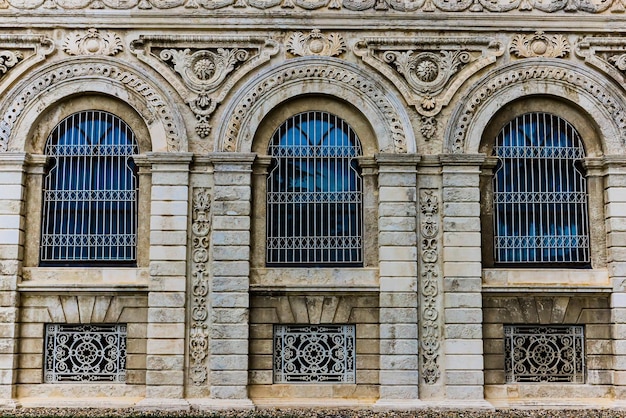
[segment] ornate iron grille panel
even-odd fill
[[[273,160],[267,179],[267,265],[362,265],[362,180],[357,158],[361,153],[361,145],[355,133],[347,123],[330,113],[316,111],[298,114],[289,119],[274,133],[269,150]]]
[[[88,262],[134,262],[136,257],[137,201],[137,180],[136,167],[132,157],[138,150],[133,132],[119,117],[103,111],[85,111],[68,116],[54,130],[48,138],[45,153],[51,157],[44,180],[42,229],[40,259],[43,263]]]
[[[497,138],[494,153],[500,159],[494,175],[494,241],[495,261],[501,263],[531,262],[536,263],[589,263],[588,197],[586,179],[580,167],[585,154],[581,138],[571,124],[556,116],[545,113],[530,113],[517,117],[502,129]]]
[[[277,325],[274,329],[274,383],[355,383],[356,379],[355,362],[355,325]]]
[[[103,325],[81,325],[49,324],[46,327],[45,344],[45,372],[44,379],[46,383],[67,382],[96,382],[100,381],[113,382],[125,382],[126,372],[126,348],[127,328],[125,324]]]
[[[551,382],[584,383],[584,335],[583,326],[505,326],[505,368],[507,382]]]

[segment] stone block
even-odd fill
[[[386,186],[382,187],[379,187],[379,202],[416,202],[416,189],[413,187],[405,187],[395,186],[393,187]]]
[[[395,385],[392,383],[380,386],[380,400],[395,399],[406,399],[411,400],[418,399],[418,388],[417,384],[403,385]]]
[[[448,339],[444,341],[444,353],[449,354],[461,354],[466,355],[473,354],[482,355],[483,351],[483,341],[476,339]]]
[[[418,359],[417,355],[380,355],[380,366],[381,370],[418,370]]]
[[[186,185],[188,182],[188,172],[186,168],[183,170],[181,166],[181,171],[153,171],[151,178],[152,185],[167,186]]]
[[[212,238],[214,246],[248,246],[250,243],[250,231],[216,231],[214,230],[212,234]]]
[[[231,185],[227,186],[215,187],[214,192],[214,201],[250,201],[251,197],[251,191],[250,186],[234,186]]]
[[[482,288],[482,284],[481,280],[474,277],[470,278],[466,277],[444,277],[444,281],[443,285],[445,292],[462,292],[467,293],[476,292],[480,292]]]
[[[219,202],[212,202],[212,211],[214,215],[239,216],[243,216],[250,215],[251,211],[251,203],[247,201],[223,201]]]
[[[147,325],[148,338],[153,339],[167,339],[174,338],[185,335],[185,325],[181,323],[163,323],[159,324],[155,323],[151,323]]]
[[[444,293],[444,306],[447,308],[481,308],[482,304],[482,297],[480,293]]]
[[[480,203],[464,202],[462,203],[444,203],[442,211],[444,218],[449,217],[470,217],[474,216],[476,217],[480,216]]]
[[[248,340],[246,339],[237,340],[233,339],[227,340],[217,340],[212,342],[210,349],[212,355],[238,355],[236,354],[244,355],[248,355]]]
[[[415,187],[416,183],[416,172],[407,172],[403,173],[397,172],[386,172],[380,171],[378,175],[378,186],[403,187]]]
[[[446,231],[443,235],[443,239],[444,247],[480,247],[481,243],[481,234],[478,232],[466,232]],[[479,222],[478,218],[475,222]]]
[[[444,202],[480,202],[480,190],[475,187],[444,187],[442,196]]]
[[[249,333],[249,329],[247,324],[211,324],[209,334],[211,339],[241,339],[248,338]]]
[[[149,370],[157,371],[161,370],[175,370],[173,371],[183,370],[184,366],[184,355],[157,355],[151,354],[145,356],[145,360],[146,366]],[[142,356],[135,356],[138,357],[144,357]]]
[[[379,204],[378,212],[378,216],[382,218],[385,217],[403,217],[414,218],[417,214],[417,210],[415,202],[383,202]]]
[[[156,246],[186,246],[188,239],[186,231],[166,231],[168,232],[153,230],[150,233],[150,241],[151,245]]]
[[[480,232],[481,227],[479,219],[475,216],[446,216],[443,220],[443,231],[469,232]]]
[[[213,292],[210,302],[213,308],[247,308],[249,305],[249,293],[243,293],[227,292],[221,293]]]
[[[242,230],[246,231],[250,229],[250,216],[234,216],[213,216],[213,226],[215,230]]]
[[[249,287],[249,281],[248,277],[242,276],[235,277],[229,276],[220,276],[218,277],[213,277],[211,282],[212,288],[214,292],[240,292],[247,291]]]
[[[154,262],[159,261],[177,261],[186,260],[187,254],[187,248],[184,246],[159,246],[153,245],[150,246],[149,255],[150,259]]]
[[[416,277],[386,277],[382,276],[384,277],[380,277],[380,292],[406,292],[417,291],[417,281]]]
[[[417,247],[405,247],[401,246],[393,247],[389,246],[387,247],[383,247],[379,249],[379,261],[410,261],[415,262],[417,259]]]
[[[148,354],[159,355],[178,355],[184,352],[185,348],[185,340],[181,338],[182,339],[147,339],[147,345],[146,350]]]
[[[482,259],[481,249],[476,247],[444,247],[443,252],[443,260],[447,262],[456,262],[460,263],[469,262],[476,262],[480,263]]]
[[[216,186],[250,185],[251,172],[249,168],[240,167],[234,171],[216,171],[213,176],[214,180]]]
[[[445,308],[445,320],[446,324],[455,324],[462,323],[473,324],[482,323],[482,310],[475,308]]]
[[[463,262],[449,261],[446,259],[443,264],[444,276],[448,277],[452,276],[457,277],[481,277],[482,271],[482,267],[481,262]]]
[[[248,355],[223,355],[221,356],[212,356],[210,359],[209,366],[211,370],[222,371],[226,370],[237,371],[248,371]],[[271,368],[271,361],[270,366]]]
[[[445,338],[460,339],[471,339],[475,338],[479,339],[482,338],[482,323],[466,324],[451,324],[447,323],[444,328],[444,333]]]
[[[379,264],[379,268],[381,276],[402,277],[400,276],[417,277],[417,265],[416,261],[399,261],[395,262],[387,261],[381,261]]]
[[[248,390],[246,385],[240,386],[220,386],[215,384],[210,387],[211,397],[215,399],[238,399],[247,400]]]
[[[392,370],[394,371],[382,370],[379,373],[379,380],[381,385],[418,385],[418,374],[417,370],[406,371]]]
[[[379,232],[379,244],[381,248],[387,246],[391,247],[406,246],[410,246],[415,247],[417,244],[417,234],[413,233],[401,232]]]
[[[151,261],[149,268],[149,274],[152,276],[180,276],[182,281],[185,282],[186,268],[186,261]]]
[[[394,216],[392,217],[380,217],[378,224],[379,231],[390,232],[401,232],[405,231],[408,232],[415,233],[416,229],[416,219],[407,217]]]
[[[380,308],[379,313],[379,319],[381,324],[388,323],[413,323],[417,321],[417,308],[403,308],[395,307],[393,308]]]
[[[148,321],[151,323],[185,323],[185,308],[159,307],[149,309],[148,314]]]
[[[250,260],[250,246],[218,246],[213,248],[213,260],[218,261],[227,261]]]
[[[484,391],[482,385],[470,386],[472,385],[464,386],[458,386],[448,385],[445,389],[446,394],[449,399],[468,400],[484,400]]]
[[[445,374],[446,379],[446,383],[450,385],[484,385],[484,375],[482,371],[465,371],[446,371]]]
[[[153,203],[156,201],[180,201],[187,202],[189,199],[189,189],[187,185],[153,185],[151,191],[151,199]],[[154,179],[154,173],[153,176]]]
[[[0,245],[21,245],[21,231],[18,229],[0,229]]]
[[[381,308],[391,307],[412,308],[417,308],[418,300],[417,293],[413,292],[402,293],[390,292],[381,292],[379,299]]]
[[[150,289],[151,293],[158,292],[182,292],[186,291],[186,282],[184,276],[163,276],[155,275],[150,278]],[[159,266],[152,271],[155,273],[161,273],[161,266]]]
[[[449,187],[460,188],[478,188],[479,184],[479,176],[477,171],[468,172],[470,171],[462,173],[443,173],[443,181],[442,185],[444,190]]]
[[[214,308],[210,310],[211,320],[214,323],[229,323],[231,324],[248,323],[248,318],[249,316],[248,309],[244,308]]]
[[[158,308],[163,307],[183,308],[186,302],[185,297],[185,293],[181,292],[150,292],[148,296],[148,303],[150,307]]]
[[[380,340],[380,353],[384,355],[391,355],[395,354],[400,355],[416,355],[418,352],[418,341],[411,339],[397,339],[393,340]]]
[[[224,370],[211,370],[210,377],[212,383],[216,385],[232,386],[239,385],[246,385],[248,380],[248,374],[247,370],[240,371]]]
[[[418,327],[416,323],[414,324],[380,324],[379,328],[380,330],[380,338],[383,339],[398,339],[396,338],[416,339],[418,338]]]
[[[151,399],[155,399],[159,400],[166,399],[182,399],[184,396],[184,391],[183,380],[177,384],[171,385],[150,385],[146,386],[146,398]],[[147,376],[146,379],[147,382]]]
[[[189,210],[187,201],[175,200],[168,201],[160,200],[153,200],[151,203],[150,213],[153,215],[188,216],[188,210]]]
[[[188,218],[186,216],[152,215],[150,219],[150,231],[186,231]]]

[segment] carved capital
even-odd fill
[[[74,33],[67,36],[63,44],[63,50],[69,55],[98,55],[113,56],[122,51],[123,47],[122,39],[117,34],[110,32],[101,32],[94,28],[90,28],[85,32]]]
[[[297,32],[291,35],[287,42],[287,49],[290,54],[297,56],[307,56],[311,55],[326,56],[338,56],[346,51],[346,46],[342,36],[338,33],[322,34],[319,29],[314,29],[311,33],[305,34],[301,32]]]
[[[504,51],[502,45],[493,40],[482,38],[450,38],[367,38],[357,43],[354,52],[370,65],[375,68],[392,81],[410,104],[415,106],[417,111],[424,116],[435,116],[446,106],[463,81],[479,70],[495,62],[496,58],[502,55]]]
[[[542,32],[536,32],[535,34],[529,35],[519,34],[513,37],[509,51],[519,58],[539,57],[554,58],[561,58],[567,56],[570,51],[570,45],[567,39],[561,35],[548,35]]]

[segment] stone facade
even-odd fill
[[[133,406],[144,409],[231,408],[290,405],[340,405],[379,408],[561,406],[625,407],[626,391],[626,39],[625,1],[337,0],[0,0],[0,351],[0,408],[43,406]],[[268,148],[285,120],[307,112],[327,112],[348,124],[361,144],[355,160],[363,190],[358,264],[272,263],[266,260],[268,178],[276,163]],[[103,111],[123,119],[136,139],[136,255],[131,263],[41,262],[43,203],[52,159],[47,150],[48,138],[66,117],[88,111]],[[575,167],[584,176],[589,258],[584,263],[504,263],[495,256],[494,174],[497,170],[496,137],[509,122],[530,112],[559,116],[580,135],[585,154]],[[124,381],[47,381],[47,326],[51,324],[83,325],[116,324],[125,326]],[[583,326],[583,381],[515,381],[506,366],[505,328],[517,325],[543,327]],[[355,326],[354,346],[336,356],[354,355],[354,374],[342,381],[276,381],[277,327],[286,326]]]

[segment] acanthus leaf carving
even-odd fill
[[[193,385],[200,386],[207,383],[208,372],[206,364],[209,348],[209,335],[208,331],[209,309],[208,297],[209,293],[209,280],[208,271],[211,222],[211,194],[208,188],[195,187],[193,191],[192,204],[192,224],[191,228],[192,238],[191,274],[192,278],[190,295],[191,299],[191,322],[189,338],[190,368],[190,375]]]
[[[400,91],[409,104],[413,105],[422,116],[436,116],[444,106],[448,105],[453,95],[464,81],[479,70],[495,62],[504,52],[503,46],[497,41],[484,38],[464,38],[448,37],[443,39],[437,38],[366,38],[355,45],[354,52],[370,65],[387,77]]]
[[[318,55],[319,56],[338,56],[346,51],[346,46],[342,36],[338,33],[322,34],[320,30],[314,28],[309,35],[301,32],[297,32],[291,35],[287,42],[287,50],[292,54],[298,56]]]
[[[561,58],[567,56],[570,51],[569,41],[562,35],[549,35],[540,31],[530,35],[519,34],[513,37],[509,50],[519,58],[541,57],[552,58]]]
[[[123,50],[123,44],[120,36],[111,32],[101,32],[94,28],[90,28],[85,33],[73,33],[67,36],[63,44],[63,50],[69,55],[97,55],[114,56]]]
[[[279,51],[278,44],[275,40],[258,37],[216,37],[194,36],[143,36],[131,44],[131,51],[162,74],[173,74],[168,79],[185,100],[197,119],[195,130],[199,138],[206,138],[212,130],[210,119],[215,110],[237,81],[250,71],[268,60]]]

